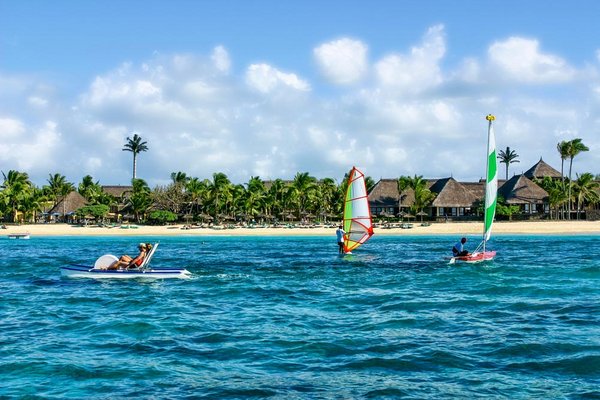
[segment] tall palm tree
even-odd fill
[[[518,159],[519,155],[513,150],[510,149],[510,147],[507,147],[506,150],[500,150],[497,157],[500,161],[500,163],[505,163],[506,165],[506,180],[508,180],[509,165],[512,163],[516,163],[520,162]]]
[[[564,180],[564,162],[569,156],[569,141],[562,141],[557,144],[557,151],[558,151],[561,158],[561,175],[563,182]]]
[[[570,161],[569,168],[569,190],[568,194],[569,202],[568,209],[569,207],[568,219],[571,219],[570,213],[571,211],[571,203],[572,181],[571,177],[573,160],[575,156],[582,152],[589,151],[589,148],[583,144],[581,138],[577,138],[570,141],[568,147],[568,157]]]
[[[131,179],[136,179],[137,157],[138,153],[144,152],[148,150],[147,142],[143,141],[139,135],[135,134],[134,133],[133,138],[126,137],[127,142],[122,150],[132,152],[133,156],[133,178]]]

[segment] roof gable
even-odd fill
[[[460,183],[453,178],[448,178],[440,179],[431,186],[430,190],[438,194],[432,203],[432,206],[437,207],[470,207],[477,199],[473,191],[468,189]]]
[[[506,203],[511,204],[544,203],[548,197],[548,193],[538,185],[523,174],[521,175],[515,175],[501,186],[498,192],[505,199]]]
[[[532,179],[537,178],[542,179],[547,176],[554,178],[562,178],[561,173],[549,165],[540,158],[540,160],[528,170],[524,174],[527,178]]]

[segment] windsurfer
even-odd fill
[[[337,242],[338,244],[339,250],[339,254],[344,254],[344,236],[346,233],[343,229],[342,225],[339,225],[337,230],[336,231]]]
[[[453,246],[452,250],[454,257],[458,257],[465,256],[469,255],[469,252],[464,248],[464,244],[468,241],[467,240],[464,236],[463,238]]]

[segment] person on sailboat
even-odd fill
[[[462,239],[453,246],[452,250],[454,257],[458,257],[465,256],[469,255],[469,252],[464,248],[464,244],[467,242],[467,238],[463,237]]]
[[[151,244],[140,243],[138,246],[140,252],[138,256],[134,258],[128,255],[123,255],[106,269],[111,270],[116,270],[122,268],[128,269],[129,268],[136,268],[142,265],[147,253],[148,249],[148,245],[152,248]]]
[[[343,230],[343,226],[339,225],[337,230],[336,231],[337,242],[338,244],[339,250],[339,254],[344,254],[344,235],[347,233]]]

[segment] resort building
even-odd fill
[[[420,214],[434,220],[444,220],[453,219],[466,220],[479,218],[482,203],[484,198],[485,184],[483,180],[476,182],[459,182],[452,177],[437,179],[426,179],[427,187],[434,195],[433,200],[424,207]],[[520,207],[519,217],[527,219],[546,216],[550,212],[548,193],[532,180],[547,177],[560,180],[562,174],[541,160],[523,174],[513,176],[510,180],[498,180],[498,193],[504,200],[507,205],[516,205]],[[396,216],[412,218],[411,210],[415,211],[414,202],[415,198],[412,188],[399,193],[397,179],[380,179],[369,193],[369,202],[372,215],[376,217],[385,217]]]

